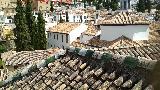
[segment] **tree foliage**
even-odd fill
[[[149,0],[139,0],[137,4],[136,8],[138,12],[143,12],[144,13],[146,9],[150,14],[151,8],[151,1]]]
[[[110,8],[114,11],[118,9],[118,0],[111,0],[110,4]]]
[[[50,7],[50,11],[53,12],[54,10],[52,1],[51,0]]]
[[[34,33],[35,29],[34,31],[35,28],[33,24],[35,21],[34,16],[33,18],[32,5],[32,0],[27,0],[26,5],[26,19],[29,31],[28,31],[30,35],[31,39],[31,44],[33,49],[34,48],[33,43],[34,43],[34,39],[35,39],[34,35],[35,31]]]
[[[126,56],[123,62],[123,65],[128,68],[131,69],[132,69],[136,68],[139,64],[138,59],[131,57],[127,56],[127,58]]]
[[[105,9],[109,10],[110,6],[110,4],[109,0],[103,0],[103,3],[102,4]]]
[[[69,19],[68,12],[66,12],[66,22],[69,22]]]
[[[41,12],[41,10],[38,14],[37,23],[37,27],[38,31],[36,39],[37,37],[38,41],[37,40],[38,44],[37,42],[38,46],[34,49],[40,50],[42,50],[46,49],[46,45],[47,41],[45,33],[45,21],[43,17],[43,14]]]
[[[80,49],[79,48],[75,48],[74,53],[77,54],[79,53]]]
[[[31,40],[30,35],[28,31],[29,30],[27,24],[25,12],[25,8],[22,6],[22,2],[21,0],[17,0],[17,4],[16,11],[17,12],[15,16],[15,22],[16,28],[14,29],[15,31],[15,35],[16,39],[15,40],[16,50],[19,51],[24,51],[33,50],[33,49],[30,44],[31,44]]]
[[[112,55],[107,53],[103,53],[102,57],[101,55],[101,60],[104,62],[108,62],[112,59]]]
[[[95,51],[89,50],[88,49],[85,55],[87,57],[92,57],[92,56],[94,52]]]
[[[4,44],[0,44],[0,53],[5,53],[3,52],[7,51],[6,46]]]

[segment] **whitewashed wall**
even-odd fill
[[[63,45],[65,49],[67,46],[69,46],[69,42],[68,43],[66,43],[66,36],[67,34],[62,34],[62,33],[52,33],[52,32],[48,32],[48,38],[47,38],[47,41],[48,43],[47,43],[48,45],[47,45],[47,48],[51,48],[51,47],[59,47],[59,48],[63,48]],[[62,42],[62,35],[63,35],[63,42]],[[54,39],[54,35],[55,35],[55,39]],[[58,39],[57,39],[57,35],[58,35]],[[50,33],[51,33],[51,34]],[[49,35],[50,34],[50,35]],[[69,36],[68,37],[69,37]],[[69,38],[68,39],[69,39]],[[69,40],[68,40],[69,41]]]
[[[82,43],[86,43],[91,39],[96,36],[100,35],[101,33],[101,31],[98,31],[95,36],[91,35],[81,34],[80,39],[81,44]]]
[[[80,36],[80,42],[83,43],[87,43],[88,41],[89,40],[93,38],[95,36],[83,34]]]
[[[126,25],[124,26],[100,26],[101,30],[101,38],[99,39],[104,40],[110,41],[114,40],[123,35],[133,40],[148,40],[149,31],[148,27],[150,26],[148,25]]]
[[[76,37],[80,37],[81,33],[82,33],[87,30],[87,24],[86,26],[83,22],[79,27],[75,28],[74,30],[69,33],[70,43],[70,44],[78,38]]]
[[[63,48],[64,45],[64,48],[68,47],[71,43],[77,39],[77,37],[80,37],[81,33],[87,30],[87,25],[83,24],[80,25],[80,26],[71,31],[68,35],[68,44],[66,41],[66,36],[67,34],[58,33],[48,32],[47,33],[47,48],[56,47]],[[62,34],[63,36],[63,43],[62,40]],[[55,34],[55,38],[54,40],[54,36]],[[57,40],[57,36],[58,34],[58,38]]]

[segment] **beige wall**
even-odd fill
[[[6,13],[4,14],[9,16],[10,15],[14,15],[15,13],[16,1],[18,0],[0,0],[0,10],[2,10]]]
[[[8,16],[13,15],[17,12],[15,12],[16,4],[17,0],[0,0],[0,10],[4,10],[6,16],[7,15]],[[37,0],[33,0],[33,9],[35,10],[39,10],[40,7],[42,11],[47,10],[47,7],[49,11],[50,8],[50,0],[49,1],[47,5],[45,2],[42,2],[41,4],[41,2]],[[23,0],[25,1],[27,0]]]

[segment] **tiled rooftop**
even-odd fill
[[[148,59],[156,60],[160,60],[159,57],[160,59],[160,44],[157,43],[153,44],[155,43],[145,44],[143,43],[141,44],[137,42],[135,42],[123,36],[111,42],[103,41],[98,40],[97,42],[97,40],[93,40],[91,44],[91,42],[87,44],[82,43],[78,42],[73,42],[72,45],[76,47],[91,48],[93,48],[98,51],[106,51],[113,54],[124,55],[129,55],[135,57],[144,57]]]
[[[55,32],[60,33],[64,33],[68,34],[69,33],[73,30],[79,26],[80,26],[80,23],[70,23],[66,22],[64,23],[60,23],[52,28],[49,29],[49,32]]]
[[[86,58],[91,54],[87,53],[89,54],[86,53],[87,56],[81,57],[83,56],[78,56],[74,53],[70,52],[71,48],[67,54],[67,55],[61,57],[54,62],[53,63],[49,63],[46,67],[40,67],[36,68],[36,67],[32,67],[31,69],[35,68],[34,70],[35,71],[30,71],[30,74],[26,74],[21,78],[17,78],[11,79],[15,81],[10,81],[13,83],[9,83],[1,88],[3,90],[13,89],[20,90],[18,89],[28,90],[32,89],[37,90],[78,90],[76,89],[83,90],[98,90],[96,89],[103,90],[153,90],[153,88],[150,81],[148,81],[148,79],[150,75],[151,70],[145,68],[137,67],[133,69],[126,68],[126,66],[121,64],[120,63],[121,59],[124,63],[123,58],[125,61],[125,58],[118,57],[113,55],[110,59],[106,59],[110,61],[103,61],[103,59],[91,58],[92,57]],[[82,52],[80,49],[79,53]],[[149,63],[146,65],[150,65]],[[143,67],[144,63],[142,66]]]
[[[104,18],[98,21],[99,24],[148,24],[151,23],[142,16],[137,16],[133,14],[133,15],[129,13],[124,12],[120,12],[122,13],[119,13],[115,15],[110,18]]]
[[[51,56],[58,50],[60,49],[56,48],[54,49],[43,50],[29,51],[25,51],[17,52],[11,51],[4,53],[2,59],[5,63],[6,68],[5,66],[5,68],[0,70],[1,71],[0,76],[0,80],[4,80],[5,79],[10,75],[12,75],[15,71],[23,68],[27,65],[33,64],[45,59],[46,59]]]
[[[88,26],[87,30],[83,33],[87,35],[95,36],[99,30],[98,31],[92,23],[89,23]]]

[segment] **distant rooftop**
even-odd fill
[[[96,35],[98,31],[92,23],[89,23],[88,26],[87,30],[83,33],[87,35],[92,35],[92,36]]]
[[[67,23],[60,23],[52,28],[49,29],[49,32],[54,32],[57,33],[55,32],[60,33],[64,33],[68,34],[73,30],[79,26],[80,26],[80,23],[71,23],[65,22]]]
[[[104,18],[98,21],[98,24],[105,25],[147,25],[151,23],[149,21],[144,18],[146,17],[141,16],[137,16],[137,15],[125,12],[120,12],[122,13],[119,13],[115,15],[110,18]]]

